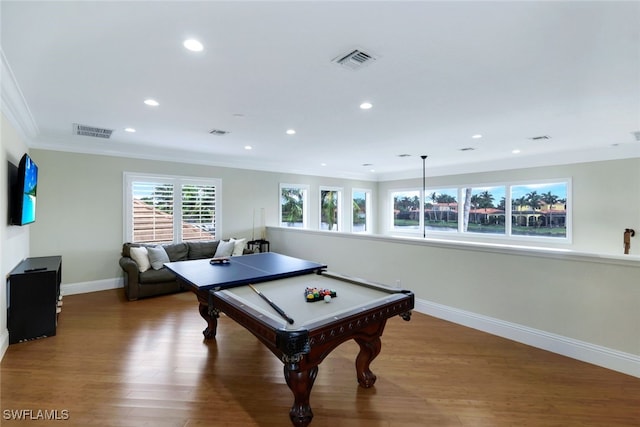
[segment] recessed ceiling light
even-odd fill
[[[522,151],[518,149],[515,149],[511,151],[513,152],[511,153],[516,154],[518,154]]]
[[[159,104],[156,100],[152,99],[146,99],[145,101],[144,99],[144,104],[148,105],[149,106],[158,106]]]
[[[373,172],[371,173],[375,172],[375,169],[370,169],[370,172]]]
[[[136,129],[129,127],[128,127],[123,130],[130,133],[135,133],[136,131]]]
[[[324,163],[319,164],[324,167],[324,166],[328,166],[326,165],[328,164]]]
[[[248,150],[252,150],[252,146],[248,145],[247,145],[243,147],[245,148],[243,149]]]
[[[183,42],[183,46],[187,49],[194,52],[199,52],[203,50],[203,45],[198,40],[192,39],[188,39]]]
[[[480,134],[475,134],[470,138],[475,139],[481,139],[482,137],[482,135]]]
[[[289,129],[285,132],[287,133],[285,134],[292,135],[296,134],[296,131],[293,129]]]
[[[364,110],[367,110],[372,108],[372,104],[368,102],[362,102],[364,103],[360,104],[360,108]]]

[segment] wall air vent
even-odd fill
[[[209,132],[210,134],[218,136],[222,136],[227,134],[231,132],[229,131],[228,131],[217,129],[211,129]]]
[[[113,130],[109,129],[101,128],[73,123],[73,134],[76,135],[94,137],[106,139],[110,139]]]
[[[377,59],[377,58],[370,54],[357,49],[356,49],[345,55],[340,55],[332,60],[332,62],[336,63],[347,69],[354,71],[358,70],[368,65]]]

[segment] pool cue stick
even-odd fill
[[[293,324],[294,320],[288,316],[285,312],[272,301],[258,290],[251,284],[249,284],[249,287],[254,291],[263,299],[282,316],[289,324]]]

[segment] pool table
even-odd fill
[[[309,401],[310,393],[318,371],[318,366],[331,351],[344,342],[351,339],[355,340],[360,349],[355,362],[357,382],[364,388],[372,387],[377,377],[370,371],[370,365],[381,349],[381,337],[388,318],[398,316],[409,321],[414,304],[414,294],[410,291],[385,286],[328,272],[322,268],[314,268],[299,274],[262,281],[248,281],[243,284],[236,283],[232,286],[195,286],[194,281],[184,278],[176,271],[186,286],[198,295],[200,311],[209,324],[204,336],[212,339],[215,335],[215,321],[221,312],[247,329],[284,363],[284,374],[287,384],[294,396],[294,402],[290,412],[290,418],[294,426],[308,426],[313,417]],[[337,295],[329,301],[306,302],[305,288],[331,289]],[[290,324],[276,309],[250,287],[250,283],[266,298],[294,321]],[[203,300],[205,291],[207,296],[206,305]]]

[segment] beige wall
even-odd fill
[[[399,283],[403,288],[412,290],[425,312],[446,318],[449,314],[452,321],[514,339],[634,375],[640,376],[640,310],[640,285],[640,256],[599,257],[585,254],[474,246],[457,243],[433,242],[377,236],[364,236],[268,227],[268,237],[281,253],[323,263],[332,271],[393,286]],[[542,335],[543,346],[536,341]]]
[[[254,209],[256,213],[256,226],[259,225],[261,208],[265,208],[265,223],[271,225],[278,224],[279,194],[279,183],[309,184],[310,188],[310,224],[318,224],[318,186],[342,186],[346,194],[351,194],[351,188],[371,188],[376,186],[366,182],[255,171],[178,163],[70,153],[36,149],[31,151],[31,156],[39,167],[38,220],[31,226],[31,256],[63,255],[63,284],[94,281],[121,277],[122,273],[118,264],[120,250],[124,239],[123,230],[123,172],[152,173],[185,176],[220,178],[222,182],[220,229],[220,237],[253,238]]]
[[[21,260],[29,256],[29,238],[31,225],[21,227],[8,225],[8,178],[7,161],[17,166],[23,154],[29,149],[2,113],[0,136],[0,175],[3,181],[1,188],[0,209],[4,218],[3,225],[0,229],[0,253],[2,278],[6,276]],[[0,356],[4,353],[8,344],[8,333],[5,313],[7,308],[6,289],[4,285],[0,294]]]
[[[117,262],[120,247],[123,241],[123,171],[221,178],[222,185],[221,237],[253,237],[254,210],[258,225],[260,208],[265,208],[265,223],[270,226],[278,226],[278,189],[280,183],[308,184],[310,188],[309,226],[317,230],[319,219],[319,186],[334,186],[342,188],[347,201],[353,188],[371,188],[378,219],[375,230],[383,233],[388,222],[389,191],[394,188],[421,185],[421,179],[377,183],[216,167],[199,165],[60,152],[34,149],[30,152],[40,169],[38,204],[38,220],[30,228],[31,256],[63,255],[63,283],[87,282],[122,277]],[[573,178],[573,245],[555,245],[577,251],[607,254],[621,254],[623,230],[630,227],[640,231],[640,159],[623,160],[489,173],[429,178],[429,186],[461,185],[554,178]],[[640,254],[640,241],[638,237],[632,239],[632,254]],[[349,224],[350,206],[346,202],[342,217],[345,224]],[[620,206],[615,212],[610,209],[612,205]]]

